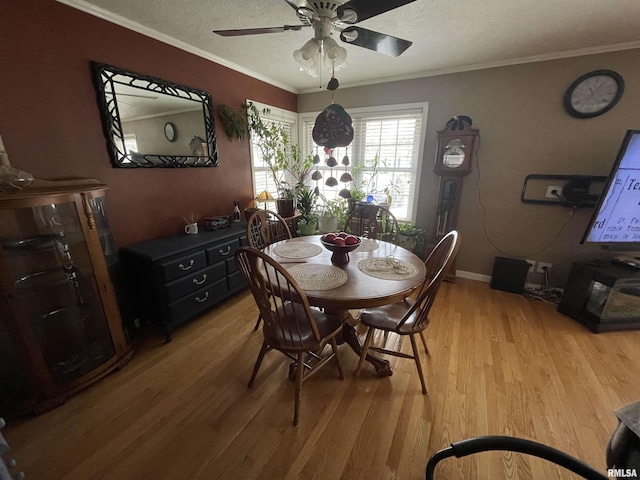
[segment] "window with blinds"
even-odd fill
[[[317,114],[307,114],[301,115],[302,152],[318,153],[325,160],[331,153],[338,162],[338,166],[331,169],[322,161],[318,167],[324,177],[316,183],[322,194],[328,199],[337,198],[341,188],[358,188],[371,195],[379,203],[391,202],[389,208],[398,220],[414,221],[416,217],[418,186],[423,148],[428,104],[413,104],[371,109],[349,109],[348,112],[352,118],[354,130],[354,141],[347,147],[335,148],[332,152],[327,152],[313,142],[312,131]],[[340,181],[337,187],[329,187],[324,184],[331,175]],[[340,182],[341,174],[348,172],[353,176],[353,182],[348,183]],[[349,166],[344,166],[342,162],[345,156],[349,156]]]
[[[275,199],[279,196],[271,172],[267,163],[263,160],[261,150],[252,137],[251,142],[252,174],[253,178],[254,196],[257,197],[261,192],[268,191]],[[252,102],[261,114],[262,119],[266,123],[275,122],[280,124],[284,129],[292,144],[296,144],[297,134],[297,114],[292,112],[267,105],[247,99],[247,103]],[[275,205],[267,205],[267,208],[273,209]],[[263,111],[268,110],[267,114]]]

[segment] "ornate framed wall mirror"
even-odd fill
[[[218,157],[213,116],[213,102],[209,93],[145,75],[139,74],[106,64],[91,62],[94,84],[96,88],[104,132],[113,166],[126,168],[151,167],[179,168],[184,167],[218,167]],[[167,133],[167,124],[171,127]]]

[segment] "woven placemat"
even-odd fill
[[[323,251],[321,246],[305,242],[288,242],[284,244],[274,247],[273,252],[280,257],[297,259],[308,258],[318,255]]]
[[[414,277],[418,274],[418,269],[413,264],[396,259],[391,259],[387,257],[379,257],[375,258],[362,259],[358,264],[359,270],[368,275],[376,278],[390,280],[405,280]]]
[[[375,240],[370,239],[366,238],[362,238],[362,244],[357,248],[353,251],[354,253],[361,252],[368,252],[373,251],[379,248],[379,243]]]
[[[348,277],[347,273],[343,270],[333,265],[307,264],[299,264],[294,266],[286,267],[288,272],[293,276],[303,290],[328,290],[336,288],[342,285],[347,281]]]

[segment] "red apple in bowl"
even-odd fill
[[[344,241],[345,245],[354,245],[360,242],[360,239],[357,237],[353,235],[348,235],[348,236],[344,238]]]
[[[344,246],[346,243],[344,239],[340,237],[338,237],[333,240],[333,244],[339,246]]]
[[[323,241],[331,243],[335,240],[336,236],[334,233],[329,233],[325,235],[322,238]]]

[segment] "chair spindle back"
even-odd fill
[[[304,291],[299,286],[295,280],[283,266],[261,251],[252,247],[242,247],[236,251],[235,257],[239,267],[250,287],[264,323],[263,329],[265,336],[271,339],[277,339],[279,345],[289,350],[305,350],[305,345],[302,340],[304,336],[302,332],[312,331],[316,341],[320,341],[321,337]]]

